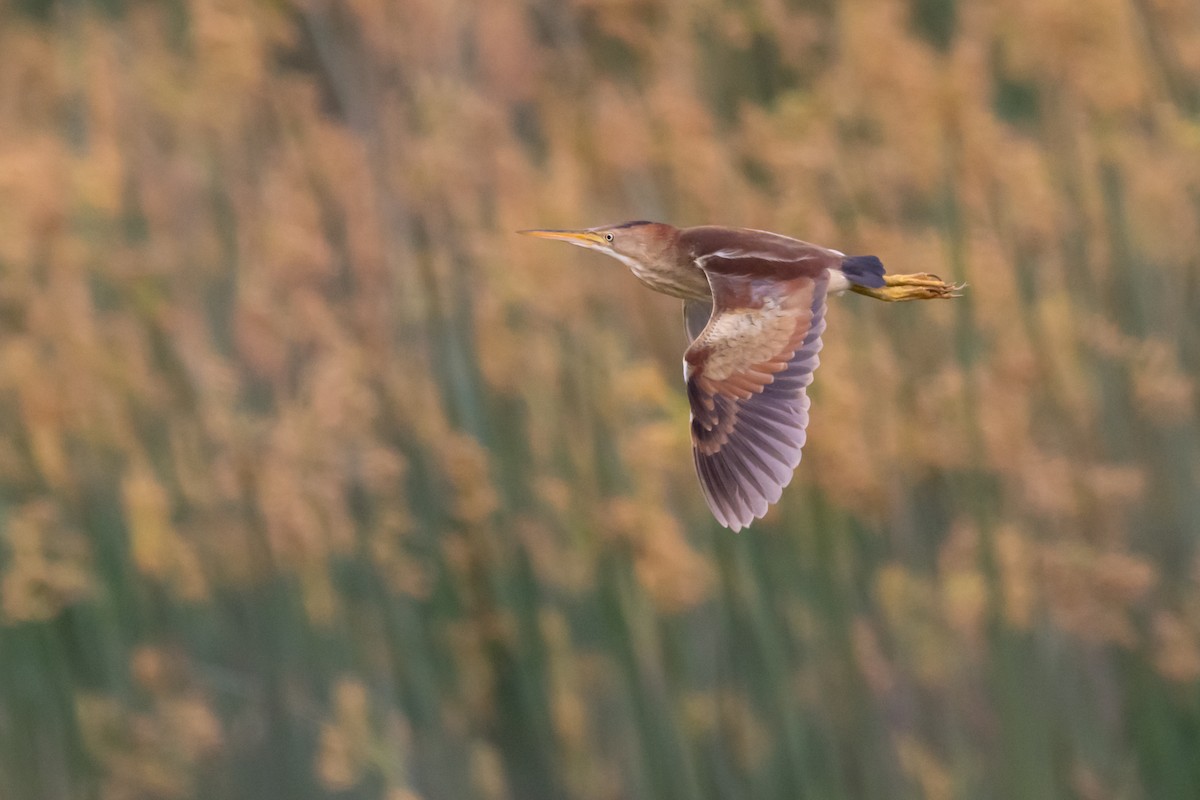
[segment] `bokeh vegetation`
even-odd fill
[[[3,798],[855,798],[1200,798],[1200,398],[1200,8],[1191,0],[487,0],[276,0],[17,0],[0,6],[0,790]],[[678,362],[684,342],[675,301],[645,292],[616,261],[511,235],[519,227],[580,227],[638,217],[764,227],[971,284],[957,303],[890,306],[851,296],[832,308],[805,460],[776,512],[741,536],[716,527],[693,480]]]

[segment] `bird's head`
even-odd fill
[[[676,230],[673,226],[646,221],[634,221],[615,225],[598,227],[580,230],[526,230],[519,233],[540,238],[564,241],[579,246],[603,252],[628,264],[632,261],[642,263],[657,258],[673,240],[672,235]]]

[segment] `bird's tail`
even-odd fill
[[[854,284],[873,289],[880,288],[885,285],[884,277],[885,269],[879,258],[873,255],[851,256],[843,258],[841,269],[845,276]]]

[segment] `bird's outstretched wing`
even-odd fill
[[[719,522],[736,531],[764,515],[791,479],[805,441],[809,402],[806,391],[819,362],[828,278],[826,271],[806,264],[791,277],[767,277],[759,264],[747,264],[740,270],[736,258],[721,258],[719,263],[703,263],[713,293],[713,314],[685,352],[684,366],[692,418],[691,426],[695,465],[708,505]]]

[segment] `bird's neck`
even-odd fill
[[[613,254],[628,266],[636,278],[649,288],[657,292],[684,299],[707,299],[712,296],[707,277],[701,268],[690,257],[678,255],[675,248],[666,248],[662,253],[638,259],[623,255]]]

